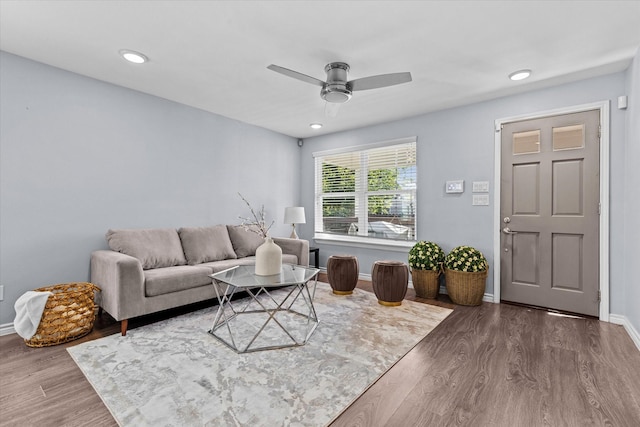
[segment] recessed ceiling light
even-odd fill
[[[509,74],[509,78],[514,81],[517,81],[522,80],[528,78],[531,74],[531,70],[527,69],[522,69],[524,70],[519,70]]]
[[[149,60],[148,59],[145,55],[138,52],[133,51],[129,50],[120,50],[119,52],[123,58],[130,62],[137,64],[141,64],[146,62]]]
[[[318,129],[322,128],[323,125],[320,123],[311,123],[310,126],[312,129]]]

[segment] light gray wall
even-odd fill
[[[640,212],[640,102],[640,49],[627,73],[627,84],[628,108],[626,112],[627,136],[625,151],[625,171],[624,222],[625,226],[624,233],[624,277],[623,282],[626,286],[626,317],[633,326],[635,330],[640,332],[640,277],[638,273],[638,266],[640,258],[640,220],[638,216]]]
[[[11,323],[15,315],[13,305],[19,296],[28,290],[57,283],[88,280],[90,251],[107,247],[104,236],[108,228],[171,227],[241,223],[237,216],[250,214],[236,192],[240,192],[257,208],[264,203],[269,218],[277,221],[272,235],[288,236],[291,227],[283,224],[284,206],[297,205],[300,192],[299,148],[295,139],[172,102],[74,74],[9,54],[0,52],[0,284],[4,286],[4,299],[0,304],[0,325]]]
[[[625,230],[624,209],[626,113],[616,108],[618,96],[625,93],[625,72],[605,76],[447,110],[436,112],[381,125],[307,139],[304,144],[302,162],[303,166],[302,187],[308,189],[314,188],[314,171],[312,152],[347,146],[357,145],[415,135],[418,139],[418,238],[438,242],[446,252],[461,244],[468,244],[481,250],[493,266],[493,206],[496,201],[494,177],[494,123],[497,119],[607,100],[611,100],[611,228],[611,312],[624,314],[626,310],[624,266],[622,260]],[[347,252],[359,257],[361,273],[370,274],[373,261],[386,257],[407,261],[407,253],[389,253],[371,249],[349,248],[319,244],[323,266],[330,254]],[[472,206],[471,185],[472,181],[490,181],[490,207]],[[459,196],[452,196],[444,193],[445,180],[465,179],[465,193]],[[313,212],[314,196],[312,191],[303,192],[302,200],[308,212]],[[300,234],[307,239],[313,238],[313,223],[300,226]],[[493,276],[490,270],[487,292],[493,294]]]
[[[281,224],[284,207],[301,203],[307,208],[308,223],[297,227],[299,234],[313,243],[313,152],[415,135],[418,139],[419,192],[419,238],[437,241],[447,250],[459,244],[471,244],[484,252],[493,264],[492,237],[494,192],[493,125],[494,119],[611,99],[611,313],[624,315],[640,331],[640,290],[636,270],[640,223],[637,219],[640,151],[640,67],[638,55],[629,71],[429,114],[382,125],[305,140],[301,150],[294,139],[185,106],[98,81],[0,52],[0,284],[5,285],[5,298],[0,304],[0,325],[12,322],[14,301],[25,291],[50,284],[88,279],[90,251],[105,247],[104,234],[109,227],[173,227],[239,222],[238,216],[248,213],[236,193],[241,192],[257,207],[264,202],[269,217],[277,220],[273,235],[289,235],[289,226]],[[375,259],[406,259],[405,253],[321,245],[322,266],[330,254],[348,252],[358,256],[362,273],[369,273]],[[491,182],[491,207],[471,207],[470,182],[483,179]],[[447,179],[465,179],[467,191],[461,196],[445,195],[443,187]],[[624,112],[616,108],[617,96],[628,94],[630,107]],[[487,292],[493,292],[490,275]]]

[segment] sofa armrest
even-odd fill
[[[289,254],[296,255],[298,260],[298,264],[307,267],[309,266],[309,241],[302,239],[280,238],[273,238],[274,243],[281,247],[283,254]]]
[[[144,276],[142,266],[138,259],[121,253],[109,250],[98,250],[91,253],[91,282],[95,284],[101,288],[100,297],[100,306],[118,321],[125,320],[145,313],[141,311],[144,304]]]

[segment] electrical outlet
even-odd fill
[[[4,298],[4,286],[2,285],[0,285],[0,300],[1,302]]]

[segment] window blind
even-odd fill
[[[416,152],[416,138],[408,138],[403,140],[391,142],[315,154],[316,181],[315,232],[319,233],[399,240],[415,240],[416,197],[417,183]]]

